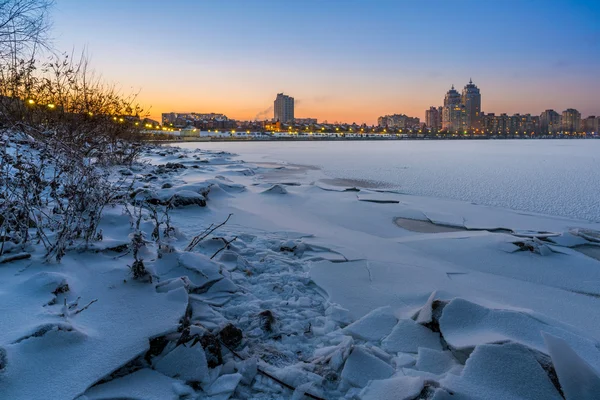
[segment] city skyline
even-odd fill
[[[424,110],[439,102],[439,90],[472,79],[487,92],[481,112],[538,114],[547,109],[578,109],[583,116],[600,114],[600,82],[595,71],[600,70],[600,29],[596,22],[600,14],[600,5],[591,1],[508,1],[490,4],[471,1],[418,3],[381,1],[376,8],[354,1],[286,3],[277,8],[272,1],[232,2],[227,5],[175,0],[167,8],[163,2],[149,1],[141,8],[132,2],[58,0],[54,19],[55,45],[64,50],[87,48],[94,68],[108,81],[120,84],[124,91],[141,91],[139,101],[151,107],[151,118],[158,120],[163,112],[199,110],[203,112],[220,112],[239,120],[265,119],[273,115],[273,94],[284,92],[295,97],[295,114],[326,120],[375,124],[378,116],[400,112],[425,119]]]

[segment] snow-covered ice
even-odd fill
[[[105,209],[101,223],[102,239],[85,249],[71,248],[59,264],[45,264],[38,248],[27,249],[32,258],[0,264],[0,398],[20,400],[51,398],[107,399],[112,398],[300,399],[307,395],[324,399],[591,399],[600,389],[600,262],[577,248],[598,247],[600,224],[414,195],[360,180],[330,180],[317,168],[293,164],[243,162],[231,154],[173,148],[149,148],[145,155],[147,162],[112,174],[134,178],[130,203],[151,205],[163,213],[158,241],[152,208],[143,208],[140,225],[145,244],[138,250],[153,282],[133,279],[131,205]],[[209,234],[189,247],[193,236]]]

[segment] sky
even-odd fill
[[[442,105],[444,96],[453,83],[459,91],[471,79],[481,90],[483,112],[539,114],[549,107],[559,112],[569,108],[577,108],[584,116],[600,114],[600,0],[362,0],[169,0],[57,0],[52,16],[54,47],[66,52],[86,50],[94,68],[108,82],[117,84],[125,93],[140,92],[139,100],[157,121],[163,112],[218,112],[239,120],[273,118],[272,105],[277,93],[283,92],[295,98],[295,116],[316,118],[333,122],[375,123],[378,116],[397,113],[424,118],[425,108]]]

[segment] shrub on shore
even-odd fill
[[[107,84],[91,70],[85,53],[75,60],[72,55],[52,55],[39,62],[41,52],[50,53],[46,35],[48,27],[48,12],[53,0],[8,0],[0,4],[0,254],[25,250],[31,243],[42,243],[46,250],[46,257],[60,261],[67,247],[99,239],[97,228],[103,208],[123,199],[125,182],[110,182],[105,166],[134,163],[142,149],[141,118],[144,112],[136,101],[137,94],[125,95],[113,85]]]

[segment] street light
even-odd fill
[[[53,109],[55,108],[55,105],[53,104],[48,104],[48,108]]]

